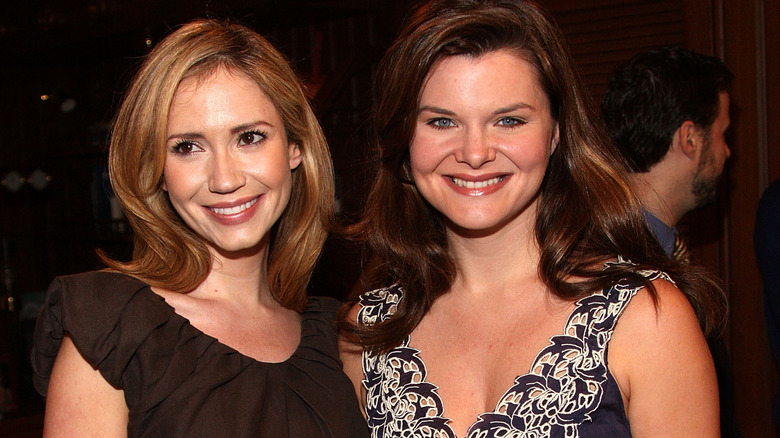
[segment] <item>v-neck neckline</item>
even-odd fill
[[[606,382],[613,378],[609,372],[606,354],[608,341],[619,316],[642,285],[628,283],[614,286],[607,291],[601,291],[577,300],[561,331],[549,338],[549,343],[537,353],[527,373],[516,376],[512,385],[506,389],[492,410],[478,414],[466,429],[466,438],[473,433],[492,429],[493,425],[530,414],[523,409],[526,403],[533,404],[542,399],[550,399],[566,403],[567,392],[562,390],[583,380],[589,392],[576,398],[562,413],[565,417],[580,415],[588,416],[600,406]],[[388,413],[382,409],[398,409],[385,405],[385,397],[412,399],[425,402],[409,407],[402,421],[416,422],[417,426],[434,428],[452,438],[458,438],[452,428],[452,419],[445,416],[445,404],[438,392],[439,387],[428,380],[427,369],[420,350],[411,345],[411,334],[401,345],[384,354],[373,356],[368,351],[364,351],[363,370],[368,400],[374,400],[366,409],[370,426],[372,422],[371,412],[378,412],[377,425],[387,425],[388,419],[382,420],[382,416]],[[395,285],[365,296],[358,322],[373,318],[378,322],[388,319],[388,302],[399,303],[404,293]],[[573,365],[580,369],[580,373],[560,373]],[[662,273],[642,272],[651,281]],[[566,354],[572,350],[587,352],[587,356]],[[421,426],[419,420],[431,419]],[[562,361],[569,362],[563,367],[559,367]],[[566,422],[562,427],[575,427]],[[398,393],[387,395],[386,391]],[[421,417],[414,418],[424,411]],[[389,433],[394,430],[391,425]],[[611,323],[603,324],[611,319]]]
[[[191,323],[189,319],[178,313],[174,307],[161,295],[156,293],[152,290],[150,285],[144,283],[145,287],[143,288],[144,292],[151,294],[160,299],[163,305],[170,309],[174,316],[183,320],[186,326],[191,328],[197,334],[210,340],[229,352],[236,354],[257,364],[267,365],[265,366],[281,365],[285,364],[298,355],[303,347],[304,337],[304,327],[305,319],[301,313],[300,330],[298,343],[292,354],[282,361],[276,362],[268,362],[259,360],[242,352],[231,346],[224,343],[217,338],[205,332]]]

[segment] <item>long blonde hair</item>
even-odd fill
[[[287,208],[272,230],[269,256],[268,277],[271,290],[278,302],[286,307],[301,311],[306,305],[306,288],[331,223],[334,199],[332,163],[325,138],[298,79],[286,60],[266,39],[242,25],[214,20],[201,20],[184,25],[161,41],[148,55],[127,92],[115,121],[109,152],[109,172],[113,189],[123,207],[135,235],[132,261],[121,262],[101,256],[110,268],[138,278],[151,285],[179,292],[191,291],[205,279],[211,268],[211,257],[203,241],[178,217],[161,186],[165,157],[165,141],[169,109],[179,83],[185,78],[206,75],[219,68],[243,74],[255,81],[279,111],[289,141],[298,145],[302,154],[302,163],[293,173],[293,186]]]

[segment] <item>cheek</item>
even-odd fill
[[[510,158],[518,169],[533,170],[541,168],[546,168],[550,158],[552,149],[547,145],[541,142],[539,147],[528,147],[528,143],[519,143],[505,149],[505,155]]]
[[[279,191],[284,196],[288,196],[292,188],[292,178],[293,172],[289,167],[290,162],[287,156],[282,154],[276,154],[272,156],[256,157],[249,159],[245,162],[244,172],[248,180],[248,187],[252,190],[258,190],[261,186],[275,191]]]
[[[417,139],[412,141],[409,151],[411,169],[413,174],[418,174],[433,171],[442,160],[445,154],[443,146],[423,139]]]
[[[195,187],[198,185],[199,172],[190,166],[170,165],[167,162],[164,168],[163,186],[172,200],[178,197],[184,196]]]

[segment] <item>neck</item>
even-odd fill
[[[519,283],[538,278],[538,269],[540,253],[535,237],[535,214],[527,214],[505,225],[495,232],[477,236],[467,236],[452,230],[448,231],[448,244],[456,264],[457,276],[452,289],[474,294],[494,294],[498,291],[512,289]]]
[[[686,211],[684,207],[684,194],[687,191],[679,184],[673,184],[673,178],[664,178],[658,173],[652,171],[645,173],[636,173],[631,176],[632,184],[635,192],[639,198],[643,207],[670,228],[674,228]]]
[[[267,265],[268,249],[267,245],[259,250],[249,251],[249,250],[236,253],[224,253],[211,248],[212,262],[212,267],[206,279],[193,293],[213,299],[220,299],[241,300],[248,303],[264,303],[271,304],[275,302],[271,294],[268,282]]]

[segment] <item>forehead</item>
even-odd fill
[[[277,108],[255,81],[243,73],[223,68],[219,68],[207,74],[188,77],[181,81],[174,95],[168,114],[167,125],[168,131],[191,130],[206,130],[219,127],[230,127],[262,121],[275,126],[284,126]]]
[[[514,50],[501,49],[477,56],[469,55],[448,56],[437,61],[427,75],[420,93],[420,104],[424,105],[426,100],[433,98],[438,99],[463,100],[471,105],[482,104],[491,99],[500,101],[519,98],[543,101],[538,103],[549,107],[549,102],[539,79],[539,73],[535,66]]]
[[[229,83],[249,89],[262,91],[254,79],[240,70],[220,65],[210,68],[193,70],[182,78],[175,90],[174,99],[182,94],[197,92],[200,88],[218,83]]]
[[[473,62],[478,62],[485,59],[492,60],[497,58],[508,60],[520,64],[524,64],[533,75],[538,82],[539,78],[536,66],[527,59],[526,53],[520,49],[506,48],[500,48],[480,54],[460,54],[444,56],[440,57],[433,63],[425,77],[425,81],[423,85],[438,71],[448,65],[462,61],[469,60]]]

